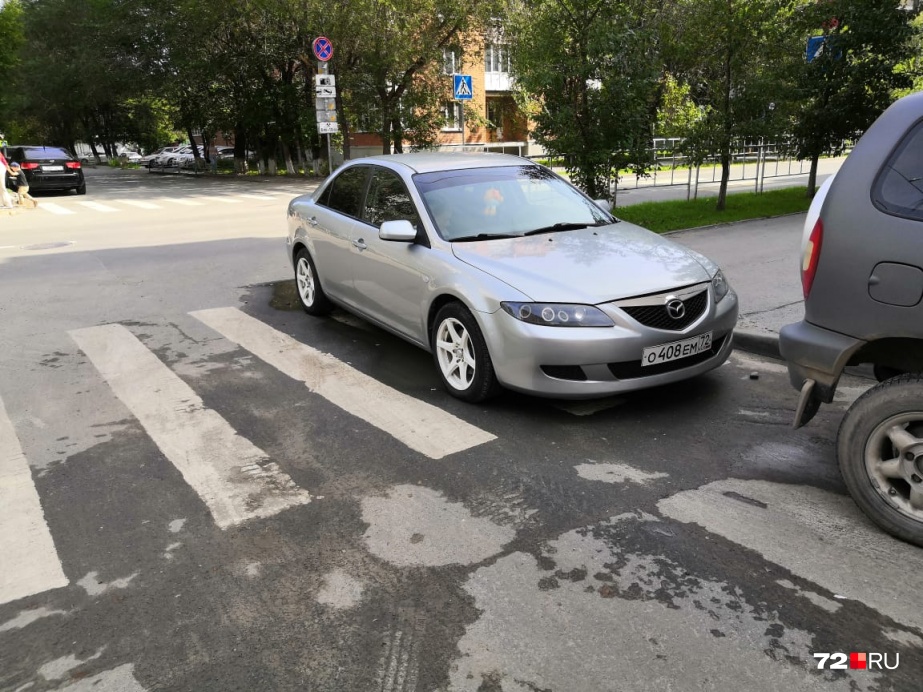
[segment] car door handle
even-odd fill
[[[308,221],[309,225],[313,226],[311,227],[316,227],[318,224],[316,217],[311,217]]]
[[[362,250],[367,249],[367,245],[364,241],[364,239],[360,239],[352,241],[352,245],[361,251]]]

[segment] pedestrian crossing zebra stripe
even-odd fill
[[[28,463],[2,400],[0,400],[0,528],[0,604],[6,603],[51,589],[67,586],[68,580],[65,575],[46,521]]]
[[[81,201],[83,202],[78,202],[78,204],[96,211],[107,213],[112,213],[120,211],[119,209],[103,204],[97,202],[89,201]]]
[[[309,503],[310,494],[299,487],[262,451],[241,435],[216,411],[206,408],[201,398],[151,352],[123,325],[111,324],[70,331],[70,335],[170,462],[180,471],[186,481],[200,496],[212,514],[217,525],[223,529],[255,518],[271,516],[292,506]]]
[[[299,342],[235,308],[219,308],[189,313],[205,324],[287,375],[304,383],[308,388],[341,408],[396,438],[411,448],[433,459],[438,459],[496,439],[494,435],[465,422],[441,409],[397,391],[335,358]]]

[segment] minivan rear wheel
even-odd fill
[[[880,383],[861,396],[848,410],[840,426],[837,439],[837,455],[841,472],[850,494],[865,514],[889,534],[923,547],[923,374],[905,374]]]

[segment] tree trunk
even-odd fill
[[[382,144],[382,152],[385,156],[391,154],[391,119],[390,108],[387,102],[383,101],[382,106],[382,128],[381,132]]]
[[[290,146],[283,140],[281,143],[283,159],[286,167],[286,172],[290,175],[296,174],[296,169],[292,158]]]
[[[191,128],[187,126],[186,130],[193,152],[195,167],[198,168],[201,160],[201,156],[199,148],[194,139]]]
[[[246,137],[243,125],[239,124],[234,127],[234,163],[235,173],[241,174],[247,172],[246,149]]]
[[[391,120],[392,136],[394,151],[395,154],[403,153],[403,131],[399,115],[395,115]]]
[[[335,98],[337,117],[339,122],[342,135],[343,145],[343,153],[344,161],[351,160],[351,149],[349,128],[344,109],[341,90],[337,90],[337,94]]]
[[[819,154],[817,152],[811,156],[811,164],[806,195],[809,199],[813,199],[816,193],[816,185],[817,173],[819,158]]]
[[[730,171],[730,154],[729,145],[721,154],[721,163],[722,171],[717,203],[716,208],[717,211],[724,211],[726,207],[727,190]]]

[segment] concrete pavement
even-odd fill
[[[778,333],[782,326],[802,319],[804,312],[799,266],[801,242],[805,213],[775,218],[754,220],[673,233],[670,238],[705,255],[720,265],[740,301],[740,316],[735,336],[737,348],[778,358]]]

